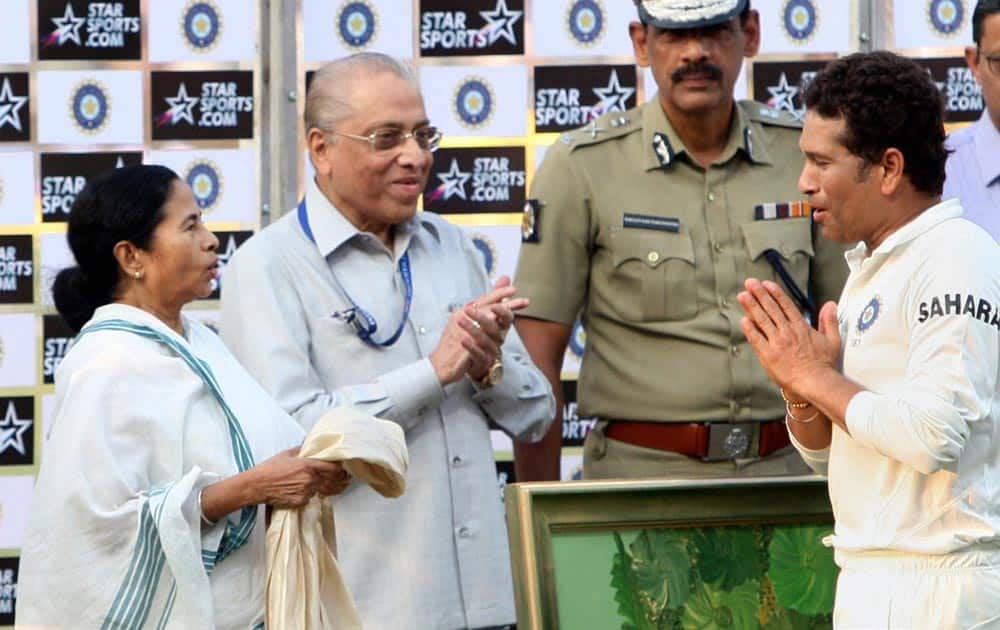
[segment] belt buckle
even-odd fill
[[[709,433],[707,454],[701,460],[708,462],[731,460],[751,457],[750,448],[753,442],[754,423],[750,422],[731,423],[727,422],[707,422]]]

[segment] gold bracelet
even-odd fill
[[[803,409],[811,405],[809,401],[794,402],[789,400],[782,388],[779,387],[779,391],[782,398],[786,404],[787,408]]]
[[[802,419],[798,418],[792,414],[790,409],[786,408],[786,418],[800,424],[807,424],[811,422],[817,418],[819,414],[818,410],[812,415],[807,418]]]

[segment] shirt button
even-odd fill
[[[457,467],[461,465],[463,460],[462,459],[462,458],[458,456],[454,456],[451,461],[453,467]]]
[[[723,249],[723,245],[719,242],[716,242],[713,244],[713,248],[716,253],[721,253]]]
[[[720,302],[721,307],[724,309],[728,309],[730,305],[729,301],[726,299],[722,299]]]
[[[708,201],[713,202],[716,200],[716,195],[712,192],[708,192],[707,197]]]
[[[460,538],[469,538],[471,533],[468,527],[462,527],[458,528],[457,533]]]
[[[647,254],[647,260],[652,263],[653,263],[657,262],[660,258],[660,257],[659,253],[655,251],[652,251]]]
[[[427,333],[427,328],[423,326],[420,326],[418,329],[419,334],[421,334],[422,335]]]
[[[737,346],[731,346],[730,351],[732,356],[737,357],[740,355],[740,348]]]

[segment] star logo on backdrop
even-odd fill
[[[612,70],[608,85],[602,88],[592,88],[593,92],[600,100],[596,107],[602,113],[610,111],[624,111],[628,108],[627,101],[635,92],[635,88],[621,86],[616,70]]]
[[[480,15],[488,22],[483,30],[489,34],[489,45],[494,45],[501,37],[513,45],[517,45],[516,37],[513,31],[513,26],[522,16],[523,11],[512,11],[507,8],[506,0],[497,0],[497,4],[493,11],[479,11]]]
[[[189,97],[187,92],[186,85],[182,82],[175,97],[166,97],[165,99],[170,107],[168,111],[160,117],[164,122],[157,121],[160,126],[168,121],[172,126],[182,121],[187,121],[191,126],[195,124],[193,117],[193,108],[199,101],[199,97]]]
[[[228,263],[237,250],[237,244],[234,236],[229,235],[226,245],[223,251],[218,253],[218,275],[211,280],[211,288],[213,293],[219,290],[223,272]]]
[[[13,401],[9,401],[4,419],[0,421],[0,453],[5,452],[9,447],[22,455],[26,455],[26,447],[24,441],[24,433],[32,426],[33,422],[30,418],[23,420],[18,418],[14,406]]]
[[[8,124],[19,132],[22,131],[22,126],[19,111],[24,105],[28,101],[28,97],[16,96],[14,95],[11,87],[9,78],[5,78],[0,89],[0,129]]]
[[[448,173],[439,173],[435,176],[440,179],[442,183],[440,187],[443,200],[447,200],[454,196],[467,200],[465,185],[468,180],[471,176],[471,173],[461,171],[456,159],[452,159]]]
[[[786,73],[782,72],[779,77],[778,85],[774,86],[768,86],[767,89],[771,96],[767,103],[771,107],[777,110],[790,112],[797,117],[800,117],[800,112],[795,106],[793,98],[799,93],[799,88],[789,84]]]
[[[220,267],[224,267],[235,253],[237,249],[236,239],[230,234],[224,251],[218,254],[218,258]]]
[[[83,17],[77,18],[73,12],[71,4],[67,3],[62,17],[50,19],[57,28],[43,42],[43,47],[47,47],[53,44],[61,46],[70,41],[74,43],[78,46],[82,46],[79,30],[86,20]]]

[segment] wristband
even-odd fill
[[[204,525],[211,527],[215,525],[215,521],[210,521],[205,515],[202,508],[202,491],[200,490],[197,496],[197,505],[201,520]]]
[[[790,409],[786,409],[786,418],[800,424],[806,424],[810,423],[817,418],[819,414],[818,410],[813,414],[807,418],[799,418],[793,415]]]

